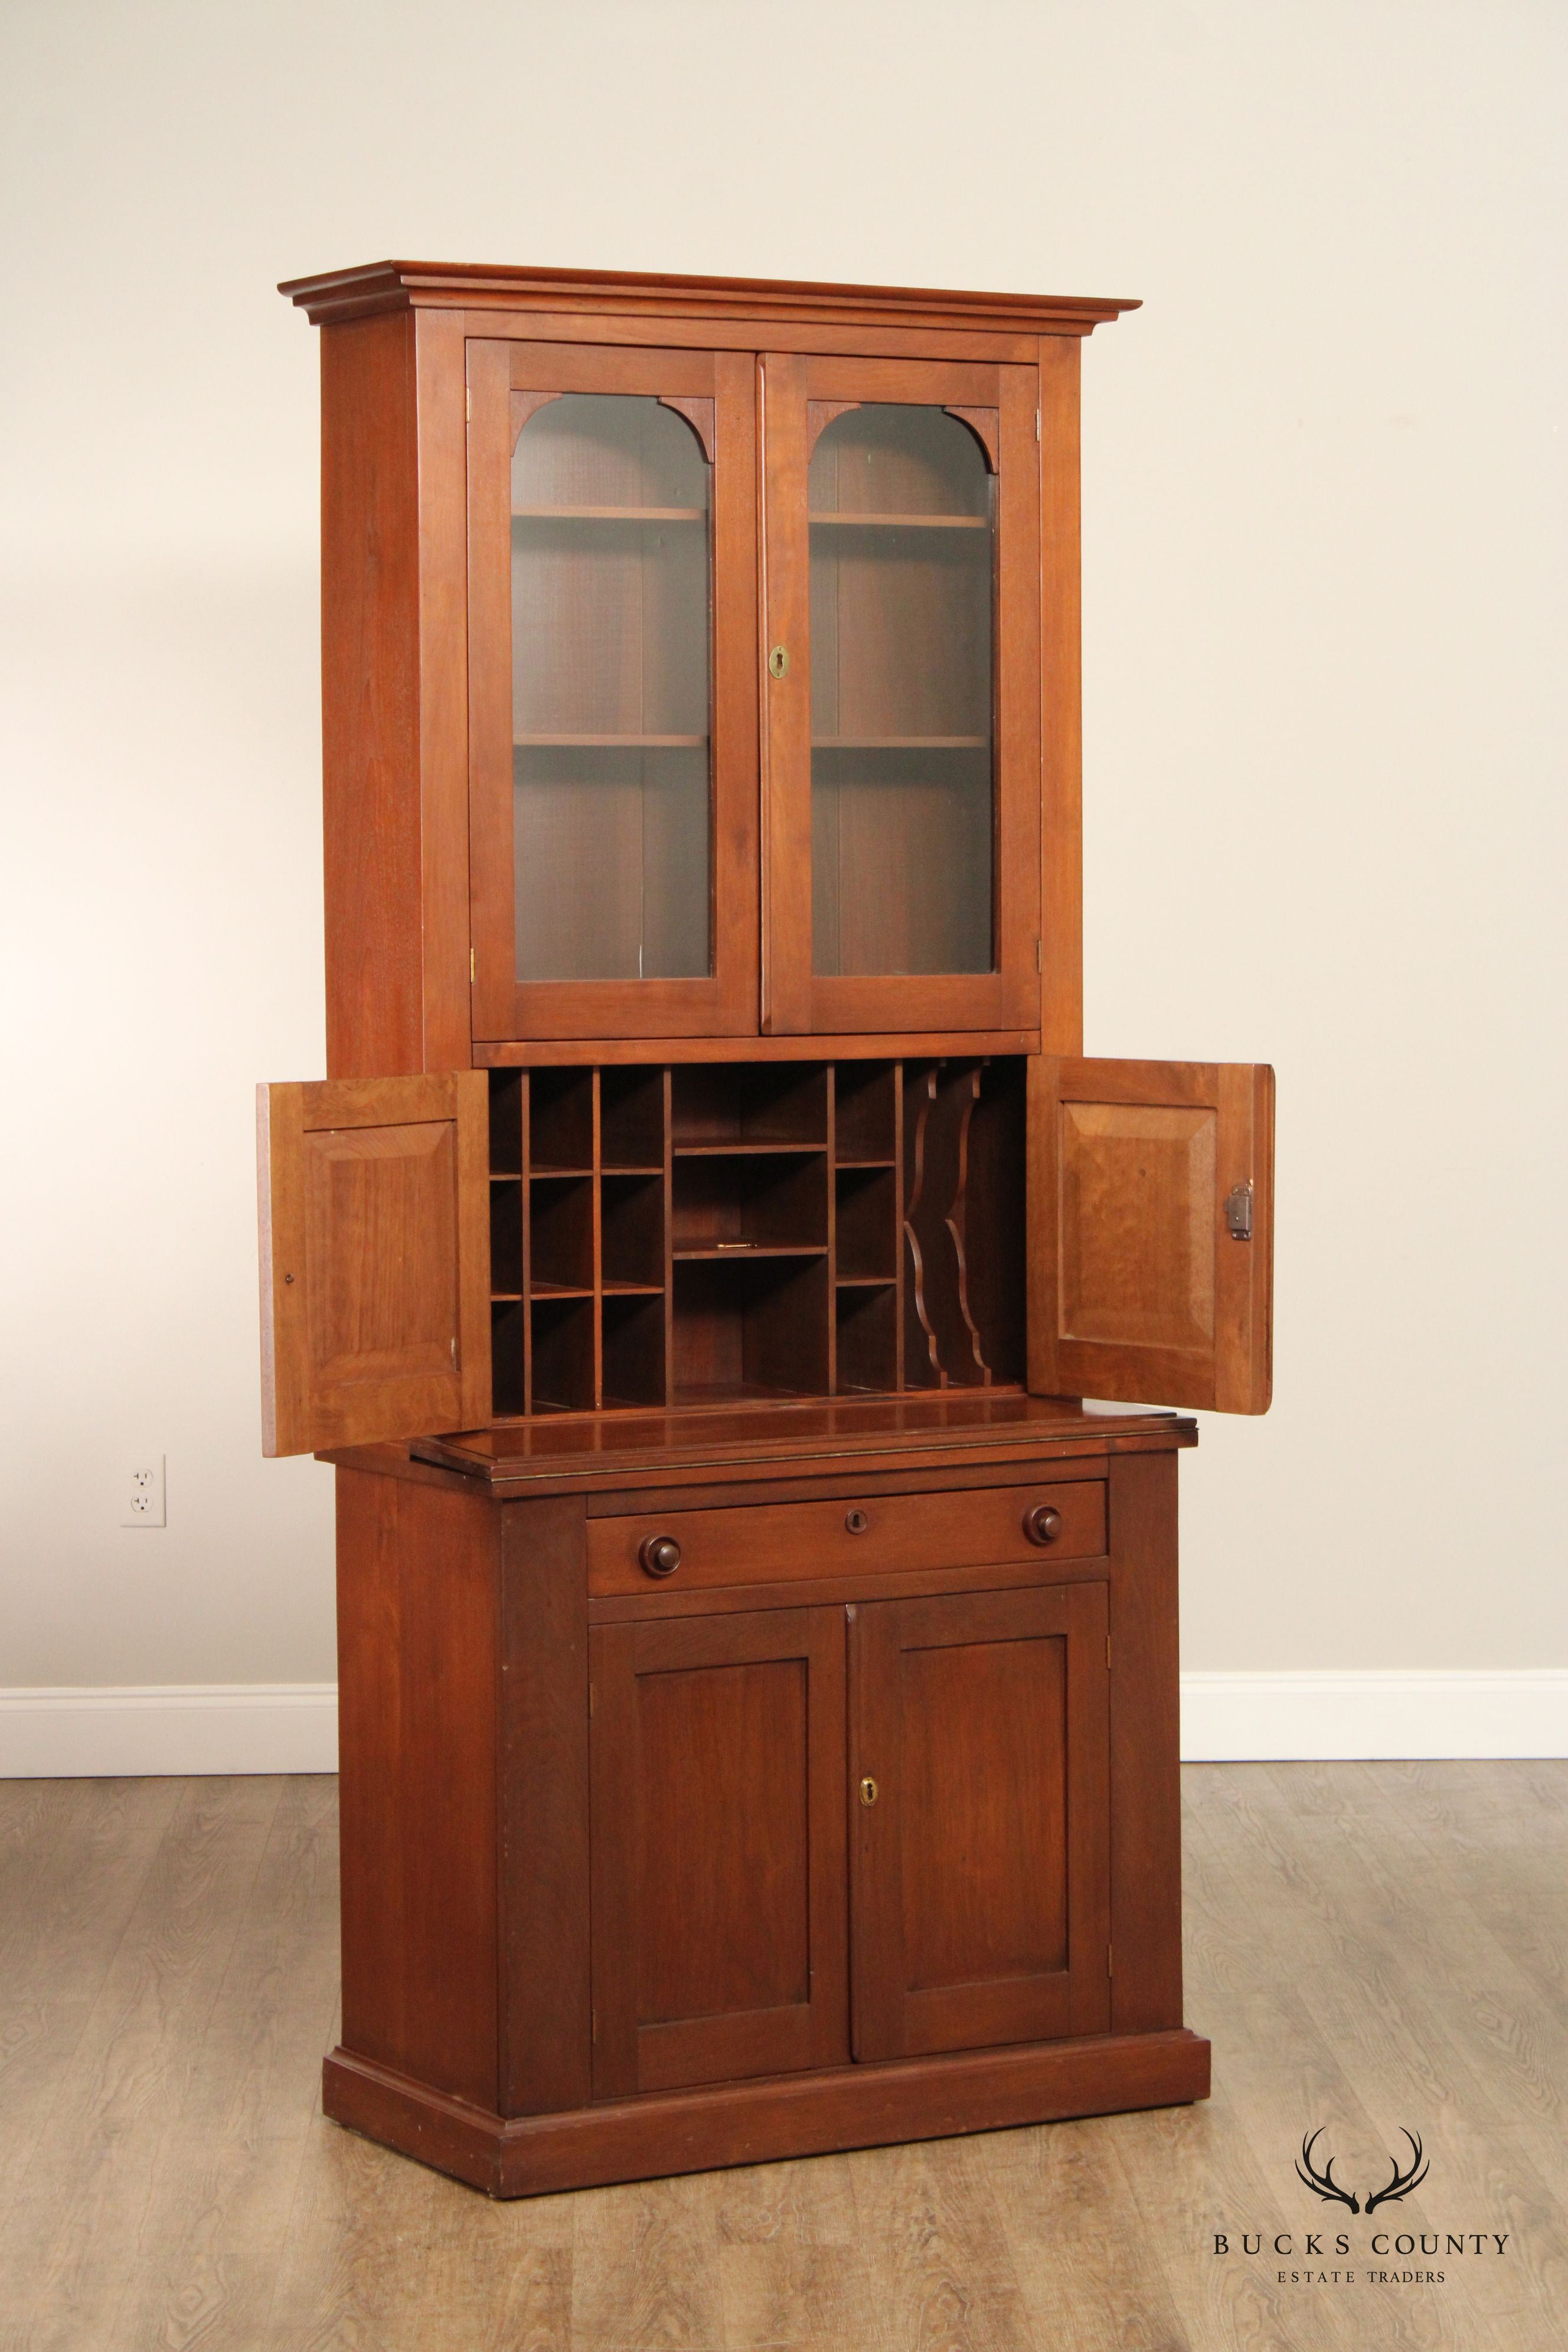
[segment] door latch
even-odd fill
[[[1248,1180],[1232,1188],[1225,1202],[1225,1213],[1229,1236],[1235,1241],[1248,1242],[1253,1236],[1253,1181]]]

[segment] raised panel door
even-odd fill
[[[1029,1385],[1034,1391],[1251,1413],[1267,1411],[1271,1393],[1274,1073],[1268,1066],[1151,1063],[1037,1057],[1029,1061],[1028,1157]]]
[[[599,2097],[837,2063],[848,2058],[846,1996],[844,1618],[840,1609],[817,1608],[601,1626],[591,1633],[594,2077]]]
[[[263,1451],[272,1456],[402,1438],[474,1425],[489,1415],[490,1377],[486,1076],[468,1072],[263,1086],[258,1089]]]
[[[1109,2023],[1109,1712],[1106,1586],[1089,1584],[862,1604],[854,1613],[851,1643],[853,2034],[857,2059],[877,2059],[1105,2031]]]

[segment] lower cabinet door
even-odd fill
[[[595,2094],[600,2097],[839,2063],[847,2060],[845,1667],[845,1612],[826,1607],[600,1625],[591,1632],[592,1933]]]
[[[869,2060],[1109,2031],[1109,1685],[1106,1586],[1087,1584],[862,1604],[851,1620],[853,2044],[857,2059]]]

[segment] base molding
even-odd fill
[[[1209,2095],[1210,2044],[1184,2028],[864,2065],[616,2101],[560,2114],[505,2119],[339,2047],[323,2066],[323,2110],[339,2123],[499,2198],[522,2197],[848,2149],[1192,2102]]]
[[[1189,1672],[1182,1675],[1182,1756],[1186,1761],[1516,1759],[1568,1756],[1568,1667],[1518,1669]],[[331,1772],[337,1769],[337,1690],[333,1684],[0,1688],[0,1778]]]
[[[1522,1759],[1568,1757],[1568,1667],[1510,1669],[1294,1670],[1258,1672],[1187,1671],[1181,1677],[1181,1755],[1184,1761]]]

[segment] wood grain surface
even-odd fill
[[[1185,1775],[1188,2015],[1215,2042],[1215,2096],[1205,2105],[759,2167],[500,2206],[324,2122],[319,2108],[319,2054],[332,2036],[337,1925],[333,1784],[311,1779],[0,1782],[0,2347],[94,2352],[299,2352],[360,2345],[383,2352],[1549,2352],[1568,2307],[1568,2167],[1562,2126],[1568,2054],[1568,1762],[1190,1767]],[[1304,2129],[1331,2121],[1349,2175],[1380,2174],[1401,2126],[1420,2129],[1433,2163],[1427,2185],[1396,2211],[1408,2230],[1507,2231],[1506,2255],[1444,2260],[1445,2285],[1281,2286],[1279,2262],[1215,2259],[1213,2231],[1315,2227],[1290,2165]]]

